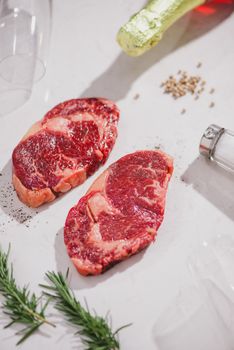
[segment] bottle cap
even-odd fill
[[[205,131],[201,139],[199,147],[200,154],[210,159],[211,159],[215,149],[215,147],[219,139],[225,130],[225,129],[221,127],[214,124],[211,124]]]

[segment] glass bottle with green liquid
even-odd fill
[[[233,0],[213,0],[215,1],[205,0],[150,0],[142,10],[132,16],[126,24],[121,27],[117,35],[117,40],[122,49],[130,56],[138,56],[142,54],[159,43],[165,32],[171,25],[188,12],[198,7],[206,16],[212,13],[211,3],[231,4]]]

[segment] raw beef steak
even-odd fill
[[[64,232],[64,240],[69,255],[77,269],[83,275],[98,275],[118,262],[138,252],[148,246],[155,238],[157,231],[163,220],[167,186],[173,171],[173,162],[171,158],[160,150],[156,151],[140,151],[127,155],[120,159],[103,172],[92,185],[87,193],[70,211],[66,220]]]
[[[72,188],[84,182],[86,178],[95,172],[100,165],[104,164],[115,142],[117,135],[117,124],[119,117],[119,111],[116,105],[109,100],[97,98],[88,98],[84,99],[75,99],[59,104],[46,114],[42,120],[34,124],[15,149],[12,156],[13,164],[13,183],[19,197],[24,203],[32,207],[37,207],[44,203],[54,200],[60,192],[66,192]]]

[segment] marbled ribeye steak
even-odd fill
[[[101,273],[118,262],[138,252],[148,246],[155,238],[157,231],[163,220],[166,194],[169,181],[173,171],[173,162],[171,158],[160,150],[153,151],[139,151],[125,156],[113,164],[94,182],[85,196],[79,200],[78,204],[71,209],[66,220],[64,232],[64,240],[69,255],[77,269],[83,275],[96,275]]]
[[[31,128],[13,151],[12,159],[13,163],[13,183],[19,197],[27,205],[33,207],[37,207],[44,203],[54,200],[59,193],[66,192],[72,188],[84,182],[86,178],[92,174],[98,169],[100,165],[104,164],[115,142],[117,135],[117,125],[119,117],[119,111],[116,105],[112,102],[108,100],[99,98],[87,98],[85,99],[75,99],[59,104],[46,114],[43,119],[36,123]]]

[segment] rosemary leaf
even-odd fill
[[[39,328],[43,323],[44,322],[40,322],[38,323],[37,323],[33,325],[31,326],[33,327],[27,328],[25,329],[23,333],[24,333],[24,334],[20,340],[18,341],[16,345],[18,345],[22,343],[24,341]]]
[[[10,245],[7,253],[3,252],[0,247],[0,294],[4,297],[4,301],[2,305],[3,311],[11,320],[5,327],[6,328],[11,326],[15,323],[26,325],[27,326],[17,333],[21,335],[20,339],[17,344],[17,345],[21,343],[25,340],[39,328],[42,324],[46,323],[50,325],[55,327],[55,325],[48,321],[45,317],[44,313],[49,301],[49,300],[43,305],[40,299],[42,298],[37,298],[35,294],[30,292],[30,291],[27,285],[22,288],[17,285],[13,273],[13,265],[9,269],[8,262],[9,255],[10,249]]]

